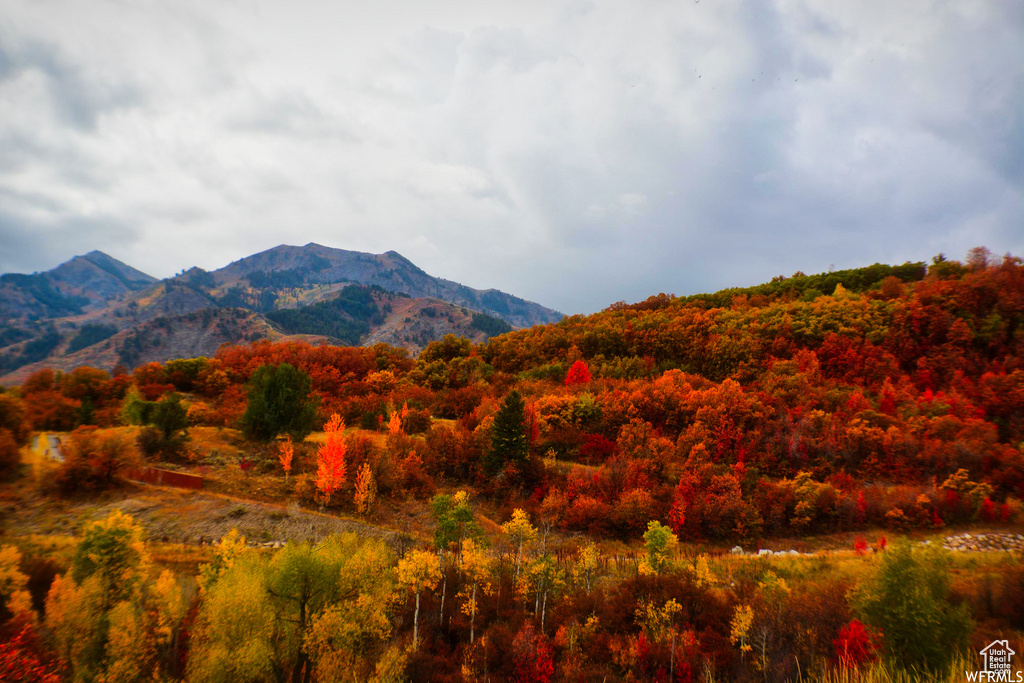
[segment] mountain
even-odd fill
[[[451,333],[478,341],[538,322],[556,322],[563,315],[542,306],[496,290],[478,290],[430,276],[396,252],[366,254],[309,244],[303,247],[280,246],[240,260],[211,273],[196,267],[162,282],[97,250],[75,258],[49,271],[30,275],[12,274],[0,276],[0,383],[15,384],[40,367],[68,370],[84,364],[109,370],[119,364],[130,368],[145,362],[213,354],[220,344],[293,338],[347,345],[389,343],[417,354],[425,345]]]
[[[556,311],[494,289],[479,290],[429,275],[397,252],[389,251],[382,254],[374,254],[336,249],[312,243],[301,247],[282,245],[240,260],[210,273],[218,290],[228,290],[235,286],[274,289],[355,283],[377,286],[387,291],[406,294],[414,298],[431,297],[501,318],[517,328],[558,321],[564,316]]]
[[[158,280],[119,261],[100,251],[93,251],[82,256],[78,256],[50,271],[30,275],[18,274],[7,274],[0,276],[0,319],[5,323],[21,320],[29,321],[77,314],[90,309],[102,308],[111,302],[154,285]]]

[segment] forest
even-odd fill
[[[388,345],[348,347],[286,342],[221,347],[215,356],[104,370],[41,371],[0,393],[0,498],[5,510],[0,541],[0,679],[22,681],[606,681],[958,680],[979,666],[978,651],[997,638],[1024,643],[1024,261],[976,248],[962,261],[947,259],[777,278],[762,285],[688,297],[659,296],[496,336],[479,345],[451,334],[414,356]],[[353,531],[311,538],[248,538],[237,529],[216,539],[157,537],[120,502],[149,496],[137,473],[148,466],[203,477],[202,495],[227,499],[244,522],[248,500],[271,506],[281,518],[344,520]],[[60,434],[63,462],[38,457],[38,434]],[[337,326],[337,312],[324,305],[310,320],[280,320],[281,324]],[[966,533],[982,547],[949,551],[950,535]],[[352,296],[338,306],[355,319],[363,301]]]

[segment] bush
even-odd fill
[[[950,591],[947,571],[941,557],[935,553],[913,548],[905,539],[884,554],[878,574],[862,588],[858,601],[865,622],[882,631],[886,656],[899,666],[909,670],[938,670],[949,662],[957,653],[965,650],[972,627],[966,603],[955,607],[948,600]]]
[[[0,428],[0,479],[4,479],[12,477],[17,473],[20,463],[20,450],[9,430]]]
[[[408,434],[421,434],[426,432],[430,429],[431,423],[431,419],[430,412],[425,409],[410,409],[403,420],[403,429]]]
[[[100,491],[117,485],[120,473],[127,468],[139,464],[137,455],[133,450],[128,440],[122,434],[110,433],[101,434],[95,427],[80,427],[71,433],[65,451],[65,460],[54,478],[54,484],[62,495]]]
[[[142,455],[147,458],[172,460],[181,456],[185,449],[186,439],[180,435],[172,438],[165,438],[164,433],[157,427],[149,426],[141,430],[136,438],[136,443]]]

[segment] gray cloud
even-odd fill
[[[0,31],[0,190],[6,208],[0,224],[0,270],[45,269],[97,247],[159,277],[195,265],[210,269],[278,243],[316,243],[369,251],[398,250],[429,272],[477,287],[497,287],[571,313],[597,310],[617,300],[637,300],[662,291],[683,294],[763,281],[775,275],[962,254],[975,245],[1024,254],[1024,13],[997,0],[959,5],[926,1],[835,3],[828,0],[626,4],[607,1],[560,3],[327,3],[184,3],[146,8],[65,0],[48,9],[62,21],[41,21],[37,2],[13,2]]]

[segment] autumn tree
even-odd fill
[[[527,621],[516,635],[511,644],[511,652],[515,670],[515,680],[519,683],[548,683],[554,675],[554,666],[552,648],[543,633],[538,634],[534,630],[532,625]]]
[[[520,568],[525,546],[535,540],[537,536],[537,529],[530,524],[529,517],[525,511],[517,508],[513,511],[512,518],[502,525],[502,530],[509,535],[509,539],[513,546],[515,553],[515,570],[514,581],[519,582]]]
[[[138,462],[138,457],[127,439],[123,434],[112,432],[98,432],[95,427],[79,427],[69,436],[65,443],[65,459],[56,473],[53,483],[62,494],[70,495],[102,490],[115,486],[124,471]]]
[[[438,554],[438,563],[442,578],[442,587],[439,613],[442,621],[447,592],[447,574],[444,570],[446,553],[453,544],[459,549],[466,538],[479,538],[483,531],[474,519],[474,514],[469,502],[468,494],[464,491],[459,491],[454,494],[437,494],[430,501],[431,513],[435,523],[434,538],[434,546]]]
[[[423,591],[435,589],[441,577],[437,561],[433,554],[429,552],[416,550],[409,553],[398,564],[398,581],[400,585],[414,592],[415,596],[414,629],[414,636],[413,645],[414,649],[418,647],[418,629],[420,606],[420,596]]]
[[[844,668],[857,668],[864,664],[869,663],[877,659],[877,652],[881,646],[882,639],[881,634],[866,626],[857,619],[853,619],[839,630],[833,642],[835,650],[834,659]]]
[[[276,681],[274,673],[274,638],[275,620],[274,605],[267,597],[265,568],[257,554],[247,554],[242,556],[221,574],[205,593],[191,639],[187,679],[196,683],[232,683],[236,681],[246,681],[257,683]]]
[[[313,620],[328,607],[340,599],[339,577],[345,560],[341,544],[333,540],[316,547],[303,543],[289,543],[272,558],[266,576],[266,590],[275,609],[275,616],[284,635],[283,642],[278,641],[279,658],[289,665],[292,680],[298,683],[309,664],[303,641]]]
[[[294,445],[290,435],[286,435],[285,439],[278,445],[278,458],[285,475],[285,481],[287,482],[289,474],[292,468],[292,463],[294,455]]]
[[[156,618],[155,631],[158,649],[164,671],[173,677],[180,676],[181,672],[177,670],[177,656],[183,621],[195,592],[194,583],[189,590],[183,589],[181,581],[169,570],[165,569],[161,572],[151,590],[150,601],[155,607]]]
[[[376,496],[377,492],[375,479],[369,463],[365,462],[360,468],[357,474],[355,485],[354,501],[358,512],[363,515],[368,512],[376,500]]]
[[[588,593],[592,590],[594,584],[598,576],[599,564],[599,555],[597,547],[595,543],[589,542],[580,549],[580,552],[572,568],[572,575],[574,580],[578,586],[583,586]]]
[[[648,522],[648,528],[643,537],[647,554],[640,567],[641,572],[657,574],[666,570],[670,564],[670,553],[678,545],[678,539],[669,528],[656,521]]]
[[[578,386],[588,384],[591,380],[591,374],[588,366],[584,360],[578,360],[573,363],[568,372],[565,381],[566,386]]]
[[[35,616],[31,609],[31,599],[27,591],[28,577],[20,569],[22,555],[16,546],[2,546],[0,550],[0,626],[4,625],[6,618],[21,615],[28,617],[29,622],[34,621]]]
[[[288,433],[297,441],[302,441],[313,429],[318,401],[310,396],[311,384],[310,376],[287,362],[276,365],[263,365],[252,374],[248,386],[248,404],[241,420],[243,431],[247,438],[268,442],[281,433]]]
[[[525,402],[517,390],[512,390],[505,399],[501,407],[495,416],[491,432],[491,447],[485,459],[485,471],[492,476],[500,472],[508,462],[520,463],[527,460],[529,444],[525,420]]]
[[[0,392],[0,480],[16,473],[20,464],[20,448],[29,442],[30,428],[23,403],[11,394]]]
[[[474,643],[475,637],[475,626],[478,607],[477,597],[479,591],[485,594],[489,593],[491,588],[490,579],[493,562],[484,548],[479,545],[472,539],[466,538],[462,544],[462,556],[461,570],[469,585],[460,595],[464,600],[462,608],[463,613],[470,617],[470,644]]]
[[[334,578],[336,595],[335,601],[313,617],[303,643],[313,665],[316,680],[326,681],[350,679],[384,681],[401,681],[407,655],[395,644],[387,644],[393,632],[391,613],[395,604],[397,581],[394,555],[383,541],[360,539],[351,533],[331,540],[334,546],[331,551],[341,558],[341,566]]]
[[[88,524],[72,560],[70,575],[54,580],[46,599],[46,624],[54,639],[58,656],[74,679],[90,681],[101,677],[113,680],[138,680],[149,675],[155,662],[149,616],[141,605],[150,562],[142,528],[129,515],[116,511],[107,518]]]
[[[334,414],[324,426],[326,440],[319,448],[317,454],[318,467],[316,477],[316,487],[323,496],[326,505],[330,504],[331,495],[341,487],[344,482],[346,473],[346,465],[345,458],[347,447],[342,437],[345,427],[344,422],[338,414]]]
[[[535,601],[534,617],[539,619],[542,634],[545,630],[548,597],[561,591],[565,586],[565,572],[554,557],[546,552],[535,558],[528,566],[523,576],[524,588],[533,590]]]

